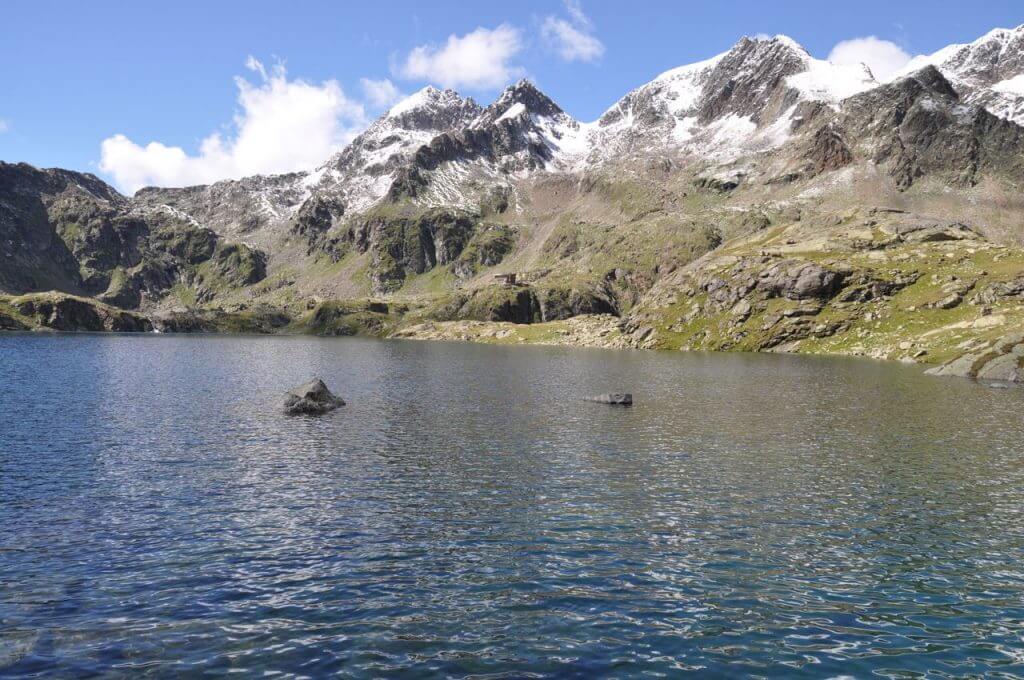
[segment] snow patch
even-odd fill
[[[788,77],[787,84],[800,91],[805,98],[835,104],[847,98],[878,86],[878,83],[864,64],[841,65],[822,60],[808,59],[808,67],[806,71]]]
[[[391,107],[386,114],[387,117],[397,117],[428,104],[431,100],[436,98],[440,91],[430,85],[413,94]]]
[[[1024,96],[1024,74],[1019,74],[1011,78],[998,82],[991,86],[992,91],[1013,95]]]
[[[516,102],[499,117],[496,122],[508,119],[516,118],[526,112],[526,108],[524,104],[520,102]]]

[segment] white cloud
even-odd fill
[[[463,36],[451,35],[443,46],[425,45],[414,48],[396,71],[401,76],[410,79],[428,80],[445,87],[465,87],[483,89],[497,89],[521,74],[521,69],[508,63],[522,50],[522,40],[519,30],[504,23],[493,29],[479,28]]]
[[[857,64],[862,63],[868,66],[877,80],[884,81],[905,66],[911,60],[911,56],[896,43],[878,38],[874,36],[868,36],[841,41],[833,47],[828,57],[829,61],[838,64]]]
[[[0,134],[7,132],[10,128],[9,124],[6,120],[2,119],[0,119]]]
[[[203,139],[197,155],[190,155],[181,148],[154,141],[142,146],[119,133],[101,142],[100,169],[112,177],[120,189],[132,193],[143,186],[183,186],[251,175],[291,172],[314,167],[355,136],[368,123],[362,104],[349,98],[335,80],[328,80],[318,85],[301,80],[289,80],[284,66],[280,64],[268,69],[257,59],[250,56],[245,66],[259,76],[257,84],[239,76],[235,79],[240,110],[234,117],[232,132],[226,136],[216,132]]]
[[[603,55],[605,48],[602,42],[594,36],[592,23],[582,10],[582,6],[578,0],[565,0],[565,6],[571,20],[547,15],[541,27],[542,36],[558,53],[565,61],[594,61]]]
[[[404,98],[405,95],[388,79],[376,80],[366,78],[362,78],[360,82],[366,97],[371,106],[378,108],[383,108],[391,105]]]

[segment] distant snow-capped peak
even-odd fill
[[[742,38],[732,49],[709,59],[669,70],[628,94],[606,111],[597,122],[593,133],[591,160],[597,162],[626,151],[641,152],[672,146],[710,157],[725,159],[746,151],[766,150],[782,144],[788,137],[797,105],[802,101],[819,101],[835,106],[842,100],[879,85],[865,65],[839,65],[814,58],[791,37],[779,35],[769,38]]]
[[[1024,25],[1012,29],[996,28],[971,43],[949,45],[932,54],[915,57],[902,69],[889,79],[894,80],[907,76],[929,65],[935,66],[950,82],[964,101],[981,105],[994,114],[1024,126]]]

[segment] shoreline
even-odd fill
[[[860,273],[848,264],[763,256],[747,261],[723,252],[708,257],[697,277],[693,269],[681,271],[667,291],[656,287],[643,305],[615,314],[579,314],[560,319],[526,322],[443,318],[428,306],[378,299],[332,299],[302,305],[280,306],[255,301],[231,308],[222,307],[127,310],[90,298],[53,291],[0,296],[0,332],[180,333],[184,334],[345,336],[474,342],[483,344],[764,353],[859,357],[919,365],[936,375],[966,377],[1007,384],[1024,383],[1024,307],[1015,295],[1003,298],[991,293],[1006,285],[990,273],[998,267],[1013,276],[1024,257],[989,263],[966,283],[950,272],[946,243],[913,247],[919,256],[907,265],[906,252],[885,260],[891,265],[883,281],[877,268]],[[815,282],[837,280],[829,291],[790,290],[790,286],[809,277]],[[782,281],[781,293],[765,292],[757,281],[771,275]],[[979,250],[991,259],[1004,250],[992,248]],[[953,300],[947,303],[950,287],[959,287]],[[929,256],[944,264],[927,266]]]
[[[819,351],[782,350],[754,351],[743,348],[717,349],[696,348],[648,347],[639,346],[622,330],[623,320],[609,315],[585,315],[564,320],[531,324],[516,324],[511,322],[457,321],[430,321],[412,325],[386,335],[375,335],[370,333],[330,334],[284,329],[272,332],[211,330],[189,331],[169,331],[71,330],[42,327],[22,330],[0,329],[0,337],[107,336],[130,337],[197,337],[223,339],[238,338],[309,338],[332,339],[338,338],[389,341],[460,343],[509,347],[555,347],[569,349],[587,349],[668,353],[769,355],[811,357],[825,359],[865,360],[878,364],[886,364],[918,369],[921,373],[935,377],[955,377],[968,379],[988,387],[1007,388],[1019,382],[1014,380],[988,379],[951,370],[965,355],[944,363],[921,361],[909,358],[897,359],[860,353]]]

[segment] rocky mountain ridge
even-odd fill
[[[850,215],[875,223],[858,237],[870,252],[887,250],[890,236],[918,233],[921,223],[945,224],[941,233],[971,236],[938,240],[966,253],[963,267],[1004,247],[1004,265],[975,278],[994,288],[1015,286],[1005,264],[1018,262],[1016,248],[1024,242],[1020,189],[1024,182],[1024,132],[1006,95],[1017,77],[1024,81],[1024,28],[992,32],[975,43],[947,48],[888,82],[878,82],[865,66],[840,66],[816,59],[787,37],[740,40],[731,50],[703,62],[671,70],[629,93],[591,124],[577,121],[528,80],[512,84],[486,108],[450,90],[426,88],[395,106],[321,166],[308,172],[225,181],[201,187],[144,189],[127,198],[91,175],[0,163],[0,294],[0,315],[7,327],[69,327],[60,310],[98,303],[88,327],[109,327],[119,308],[158,329],[399,333],[441,336],[462,324],[519,324],[502,337],[541,339],[551,323],[575,330],[559,336],[590,344],[878,353],[878,346],[822,340],[867,330],[831,308],[894,299],[926,275],[897,267],[882,274],[857,264],[866,254],[848,238]],[[744,321],[782,313],[781,335],[728,325],[698,341],[685,334],[687,324],[705,324],[737,307]],[[739,259],[742,285],[710,273],[727,251]],[[613,330],[581,341],[584,318],[616,320]],[[816,307],[788,292],[816,283],[829,291]],[[713,299],[673,320],[678,296]],[[918,360],[937,361],[947,356],[933,342]],[[926,246],[907,246],[906,256],[931,262]],[[794,256],[776,261],[760,252],[768,244]],[[800,302],[795,310],[776,310],[780,298]],[[516,285],[503,285],[494,276],[515,274]],[[846,319],[810,323],[819,314]]]

